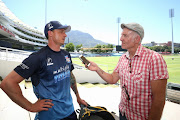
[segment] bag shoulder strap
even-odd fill
[[[88,105],[87,107],[85,106],[81,106],[80,114],[79,115],[79,119],[81,120],[83,118],[88,118],[92,115],[96,115],[104,119],[105,120],[115,120],[112,114],[110,112],[109,113],[105,107],[97,106],[92,106]]]

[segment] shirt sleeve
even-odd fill
[[[114,72],[120,73],[119,72],[119,68],[120,66],[121,56],[114,70]]]
[[[151,63],[150,76],[150,80],[157,80],[164,79],[168,79],[169,77],[167,69],[167,66],[165,61],[161,55],[157,53],[153,55]]]
[[[21,76],[24,78],[28,79],[29,77],[33,75],[33,73],[39,69],[39,67],[40,63],[37,55],[33,54],[32,53],[29,57],[24,60],[21,64],[17,66],[14,70],[16,72]]]
[[[74,66],[72,62],[71,55],[69,53],[69,57],[71,61],[71,71],[74,70]]]

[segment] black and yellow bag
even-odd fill
[[[112,114],[113,113],[108,112],[106,108],[105,107],[95,106],[95,107],[88,105],[87,107],[83,105],[81,105],[81,109],[78,111],[80,111],[79,115],[79,119],[77,120],[115,120],[115,119]]]

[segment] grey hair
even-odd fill
[[[133,31],[132,30],[133,34],[133,38],[137,37],[138,35],[140,38],[140,40],[139,45],[142,41],[142,40],[140,36],[137,32]]]

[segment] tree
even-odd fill
[[[98,44],[93,48],[101,48],[101,46],[102,45]]]
[[[82,47],[82,44],[78,45],[77,44],[76,49],[78,53],[81,49]]]
[[[106,48],[113,48],[114,46],[112,44],[108,44]]]
[[[161,51],[161,46],[153,46],[154,50],[154,51],[159,52]]]
[[[102,51],[101,50],[101,46],[102,45],[98,44],[93,48],[98,48],[96,49],[95,50],[96,53],[101,53]]]
[[[67,45],[66,43],[65,49],[66,47],[66,51],[70,52],[74,52],[74,47],[75,47],[73,43],[68,43]]]
[[[174,53],[180,53],[180,48],[174,48]]]

